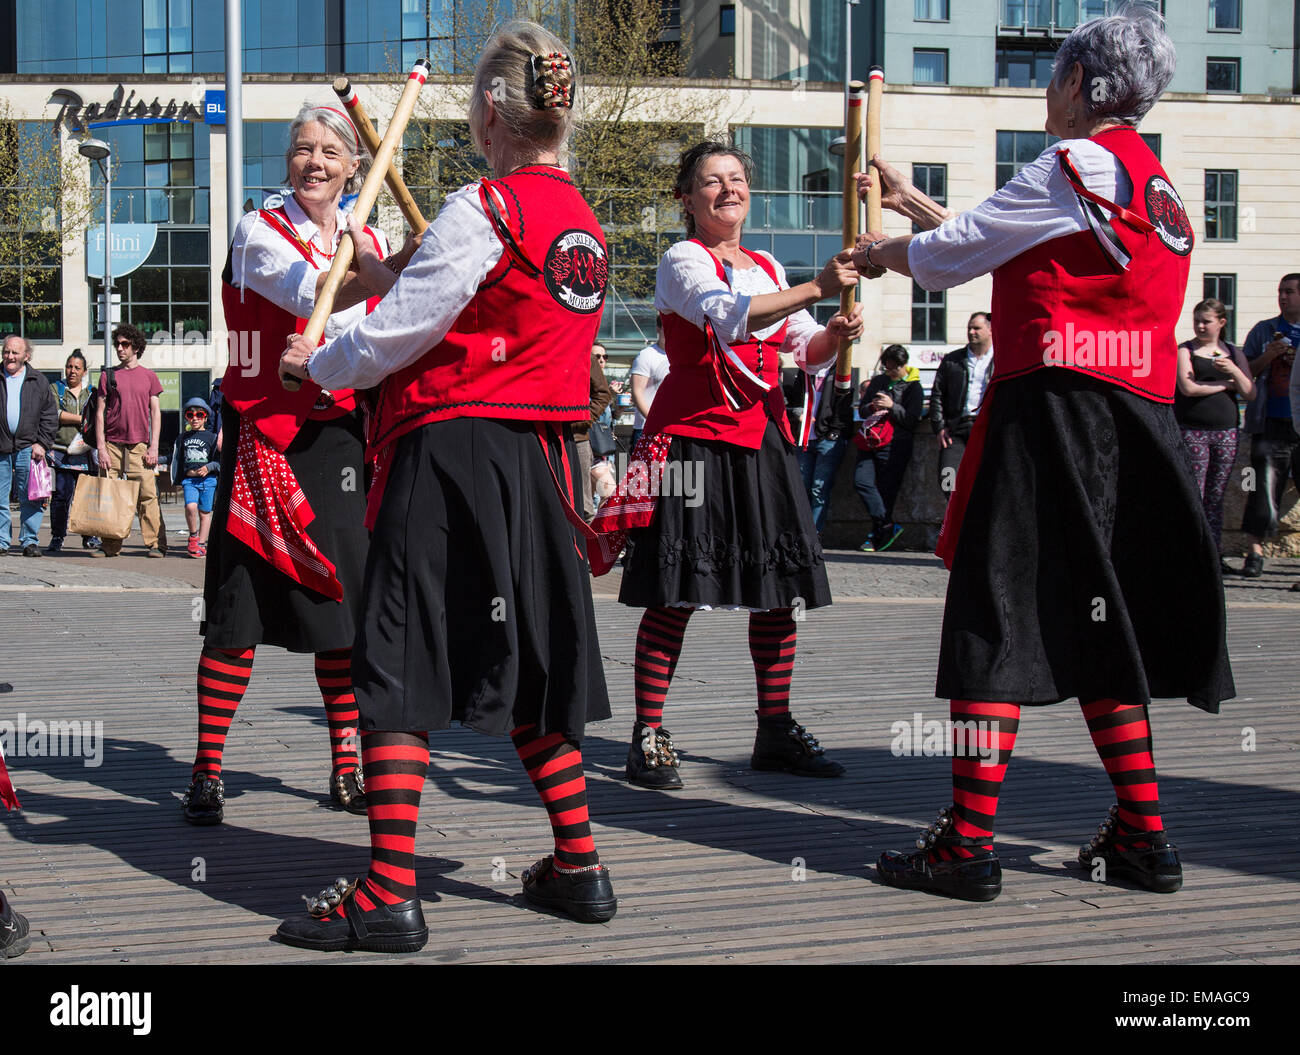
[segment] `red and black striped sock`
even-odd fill
[[[414,850],[420,799],[429,764],[427,734],[396,732],[361,732],[362,759],[366,777],[367,812],[371,839],[371,861],[368,875],[357,888],[356,903],[363,911],[370,911],[379,903],[394,904],[416,897]],[[327,918],[343,918],[341,907]]]
[[[953,790],[953,816],[952,834],[970,838],[987,838],[989,842],[978,846],[978,850],[991,850],[1000,790],[1015,743],[1020,713],[1020,703],[974,701],[953,699],[950,710],[953,732],[952,784]],[[948,860],[973,856],[975,851],[967,847],[946,847],[931,851],[937,860]]]
[[[557,733],[538,737],[536,724],[515,728],[511,734],[516,750],[548,813],[555,841],[554,866],[559,871],[587,869],[598,865],[599,861],[590,828],[582,755],[578,746]]]
[[[206,647],[201,650],[197,675],[198,727],[198,743],[192,771],[192,779],[202,773],[214,778],[221,778],[224,747],[231,723],[250,681],[255,649],[220,649]]]
[[[1091,737],[1114,788],[1119,808],[1120,831],[1130,833],[1159,831],[1163,828],[1148,713],[1145,706],[1124,704],[1114,699],[1101,699],[1082,704],[1082,709]]]
[[[681,650],[685,629],[694,609],[681,607],[655,607],[646,609],[639,627],[636,642],[634,675],[636,720],[654,728],[660,728],[664,705]]]
[[[357,765],[358,712],[351,680],[351,649],[342,649],[315,654],[315,674],[325,707],[330,733],[333,775],[355,769]]]
[[[748,627],[749,646],[755,670],[758,698],[758,714],[759,718],[778,717],[789,714],[789,699],[796,646],[796,627],[792,609],[776,609],[764,612],[751,612]]]

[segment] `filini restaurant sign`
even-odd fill
[[[67,89],[55,89],[48,103],[61,106],[55,120],[56,127],[62,121],[70,131],[79,131],[88,124],[121,121],[148,123],[173,122],[203,123],[203,114],[200,106],[187,100],[171,99],[162,103],[157,96],[152,102],[136,98],[134,88],[127,94],[123,85],[119,84],[110,100],[105,103],[93,102],[87,105],[79,94]]]

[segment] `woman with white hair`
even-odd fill
[[[476,67],[469,110],[471,137],[495,174],[449,196],[408,267],[374,313],[315,350],[300,338],[284,354],[281,369],[328,386],[381,387],[369,442],[377,467],[368,509],[373,535],[366,571],[364,615],[354,654],[353,679],[360,711],[372,844],[369,875],[324,891],[307,916],[281,924],[281,941],[316,950],[415,951],[428,934],[416,888],[414,848],[420,797],[429,764],[428,729],[445,729],[454,720],[491,735],[508,734],[549,815],[555,850],[522,874],[527,899],[587,923],[612,919],[618,905],[591,836],[580,743],[586,722],[610,716],[586,563],[579,533],[577,457],[571,425],[589,419],[591,359],[609,272],[601,227],[560,163],[578,83],[575,62],[558,38],[533,23],[514,22],[495,32]],[[380,265],[364,246],[359,261],[363,275]]]
[[[356,130],[341,109],[304,105],[290,127],[286,162],[291,192],[281,203],[247,213],[239,223],[223,277],[223,307],[231,342],[229,364],[223,379],[222,461],[205,576],[203,646],[198,668],[198,742],[191,783],[183,799],[184,818],[194,825],[220,824],[224,815],[223,753],[229,728],[250,680],[256,645],[267,644],[314,655],[315,676],[327,712],[332,760],[329,794],[336,807],[358,814],[365,812],[364,786],[356,751],[357,713],[350,682],[351,648],[356,631],[366,550],[362,412],[354,390],[308,384],[292,394],[279,385],[276,366],[287,333],[303,330],[348,220],[339,208],[342,195],[360,188],[362,159]],[[365,277],[349,274],[326,329],[327,336],[358,320],[395,279],[393,271],[380,266]],[[384,236],[367,228],[357,236],[373,253],[387,254]],[[414,249],[413,244],[389,262],[398,268]]]
[[[952,718],[981,731],[953,759],[953,802],[909,852],[886,852],[877,865],[883,882],[973,900],[992,900],[1001,890],[1001,871],[992,843],[998,794],[1015,739],[1022,704],[1050,704],[1076,696],[1118,799],[1078,862],[1098,880],[1124,878],[1156,892],[1176,892],[1182,879],[1178,855],[1163,831],[1147,710],[1152,697],[1179,697],[1212,714],[1235,693],[1225,645],[1225,614],[1217,554],[1173,417],[1178,321],[1187,282],[1193,234],[1178,193],[1135,128],[1173,77],[1175,51],[1152,7],[1129,4],[1114,15],[1080,25],[1062,42],[1047,95],[1047,131],[1062,138],[990,198],[957,217],[928,199],[888,164],[879,164],[883,202],[928,230],[911,237],[863,236],[854,260],[870,278],[892,269],[929,289],[945,289],[992,271],[995,368],[959,474],[938,549],[951,568],[936,693],[951,700]],[[1172,628],[1171,613],[1195,613]]]

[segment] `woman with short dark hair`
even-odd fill
[[[854,475],[855,487],[872,521],[872,531],[860,548],[866,553],[887,550],[903,532],[902,526],[894,522],[894,506],[913,452],[915,430],[923,412],[924,398],[919,372],[909,365],[909,354],[905,347],[895,344],[885,348],[880,357],[881,371],[870,380],[859,403],[860,426],[853,436],[858,455]]]
[[[650,502],[628,503],[628,493],[615,494],[596,517],[596,525],[637,524],[622,581],[620,602],[646,609],[637,636],[635,668],[636,718],[625,771],[630,782],[655,789],[681,788],[677,754],[661,717],[688,621],[695,610],[738,609],[749,611],[749,644],[756,675],[758,724],[750,766],[814,777],[839,777],[844,767],[828,759],[818,742],[789,712],[790,685],[796,642],[796,612],[831,603],[823,557],[794,450],[779,379],[779,353],[787,352],[810,373],[834,360],[841,339],[855,339],[862,331],[861,308],[819,327],[807,309],[858,281],[847,252],[836,255],[813,280],[790,287],[781,265],[766,253],[746,251],[739,243],[750,206],[751,158],[722,143],[706,141],[683,152],[673,192],[682,202],[688,239],[671,246],[659,264],[655,301],[663,327],[670,370],[654,396],[623,492],[635,492],[637,470],[668,468]],[[686,472],[694,471],[699,496],[686,495]]]

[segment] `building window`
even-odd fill
[[[1008,182],[1026,165],[1032,162],[1051,144],[1059,141],[1059,137],[1053,136],[1043,131],[1000,131],[996,131],[996,185],[998,190]]]
[[[1205,174],[1205,237],[1207,241],[1235,241],[1237,237],[1237,172],[1233,170],[1207,170]]]
[[[1000,14],[1001,27],[1023,30],[1073,29],[1077,24],[1106,14],[1106,0],[1002,0]]]
[[[148,338],[161,330],[168,331],[173,341],[182,342],[187,333],[200,332],[206,337],[211,328],[209,297],[209,250],[207,229],[180,229],[160,225],[153,251],[141,267],[125,276],[114,278],[114,291],[122,296],[122,320],[138,327]],[[103,330],[94,316],[94,307],[102,293],[100,281],[94,279],[91,295],[93,340],[102,340]]]
[[[1236,343],[1235,328],[1235,296],[1237,276],[1233,274],[1208,274],[1203,275],[1203,299],[1216,299],[1222,302],[1226,308],[1227,322],[1222,337],[1230,343]]]
[[[735,36],[735,4],[725,4],[720,7],[719,20],[719,36]]]
[[[1140,137],[1152,152],[1158,161],[1161,157],[1161,135],[1156,133],[1139,133]]]
[[[914,186],[940,205],[947,207],[947,164],[931,164],[913,163],[912,178]],[[913,233],[918,233],[924,229],[913,223]]]
[[[912,289],[912,316],[911,341],[918,343],[943,343],[946,339],[946,296],[944,291],[927,291],[913,280]]]
[[[914,65],[913,80],[914,84],[935,84],[944,85],[948,83],[948,50],[913,49]]]
[[[47,122],[13,122],[0,124],[0,335],[18,334],[32,341],[62,339],[62,252],[60,224],[61,191],[57,181],[57,160],[59,153],[58,139]]]
[[[1234,58],[1208,58],[1206,69],[1206,92],[1213,92],[1237,93],[1240,89],[1240,59]]]
[[[999,47],[996,52],[996,81],[998,87],[1045,88],[1050,83],[1056,54],[1055,50],[1020,47]]]
[[[1214,31],[1231,31],[1240,32],[1242,27],[1241,18],[1241,0],[1209,0],[1209,30]]]
[[[915,21],[949,21],[949,5],[948,0],[915,0]]]

